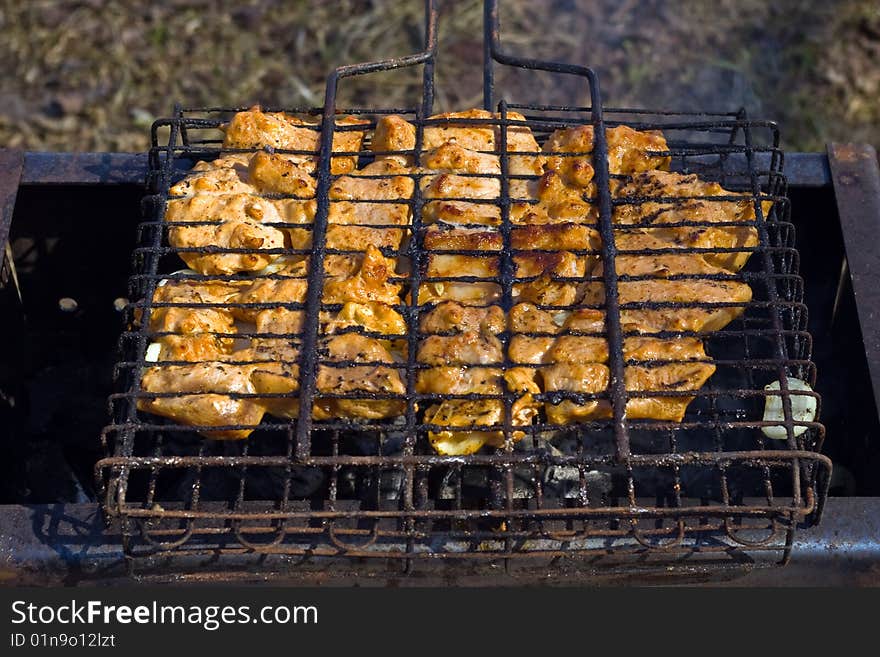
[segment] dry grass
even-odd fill
[[[164,2],[0,0],[0,144],[35,149],[82,150],[143,150],[146,146],[149,123],[179,101],[189,105],[239,105],[258,101],[289,106],[321,104],[325,74],[335,65],[405,54],[420,47],[423,8],[420,0],[340,0],[335,2],[170,0]],[[502,0],[503,36],[511,51],[589,64],[599,69],[609,103],[654,107],[728,109],[742,106],[781,123],[788,149],[815,149],[828,140],[860,139],[880,143],[880,8],[871,0],[761,2],[754,0],[660,2],[653,0],[546,1]],[[481,103],[481,3],[476,0],[446,2],[441,19],[441,52],[437,72],[437,109],[460,108]],[[341,101],[369,105],[414,105],[419,96],[419,77],[411,71],[343,84]],[[531,74],[513,74],[500,81],[517,101],[572,102],[582,91],[569,82]]]

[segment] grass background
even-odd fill
[[[326,73],[337,65],[406,54],[420,48],[424,7],[421,0],[348,0],[328,1],[264,0],[229,2],[219,0],[109,1],[0,0],[0,145],[52,150],[142,150],[147,147],[149,124],[179,101],[186,105],[241,105],[256,102],[293,106],[321,104]],[[745,105],[753,116],[779,121],[787,150],[814,150],[831,140],[880,142],[880,4],[874,0],[765,0],[663,1],[655,0],[502,0],[502,40],[515,53],[590,65],[599,71],[607,104],[655,108],[731,110]],[[477,0],[442,1],[435,110],[458,109],[481,104],[482,3]],[[400,72],[342,84],[341,101],[363,105],[414,106],[420,96],[416,72]],[[584,91],[552,76],[516,72],[499,79],[511,101],[575,102]]]

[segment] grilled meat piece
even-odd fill
[[[499,199],[501,190],[499,176],[501,172],[500,161],[497,155],[468,150],[455,142],[448,142],[422,155],[422,164],[424,168],[444,172],[437,175],[425,176],[421,182],[422,196],[427,199],[442,199],[426,203],[423,210],[423,219],[426,223],[437,222],[466,225],[470,224],[497,225],[501,220],[501,214],[497,203],[473,203],[462,199],[477,199],[490,201]]]
[[[300,152],[293,154],[283,154],[286,158],[312,172],[316,167],[320,141],[320,123],[308,122],[287,113],[262,112],[258,105],[247,111],[236,113],[230,122],[221,128],[225,133],[223,145],[225,149],[259,149],[267,147]],[[337,127],[333,135],[333,152],[360,152],[365,131],[346,129],[351,126],[365,125],[369,121],[348,117],[341,117],[335,121]],[[331,157],[331,173],[337,174],[352,171],[357,165],[357,155]]]
[[[659,169],[664,170],[669,168],[671,158],[663,153],[668,151],[666,140],[660,132],[650,131],[644,132],[623,125],[606,129],[609,174],[628,174]],[[591,159],[593,150],[594,132],[592,125],[584,125],[555,131],[544,145],[544,151],[547,155],[547,168],[559,172],[565,183],[579,187],[588,187],[592,181],[594,172]]]
[[[734,280],[717,280],[710,278],[694,278],[668,279],[668,275],[681,274],[706,276],[718,273],[720,269],[696,257],[688,255],[689,261],[675,261],[671,259],[656,259],[652,256],[641,256],[623,260],[617,264],[618,274],[651,277],[637,280],[618,280],[621,323],[624,330],[641,332],[676,331],[710,332],[719,330],[741,315],[752,296],[751,288],[745,283]],[[602,305],[605,299],[604,285],[598,281],[584,285],[583,304]],[[650,303],[690,304],[682,307],[628,308],[625,304]],[[602,275],[602,267],[599,263],[593,273],[594,278]],[[682,272],[669,268],[676,266],[683,267]]]
[[[316,181],[309,170],[298,165],[284,156],[278,154],[259,151],[253,155],[249,163],[248,170],[249,180],[261,192],[291,195],[297,198],[307,199],[315,197]]]
[[[250,368],[210,361],[181,365],[151,367],[146,369],[141,382],[142,390],[146,393],[160,393],[174,395],[165,397],[141,397],[136,404],[140,410],[169,418],[180,424],[209,428],[244,424],[243,428],[210,430],[200,428],[200,433],[206,437],[217,439],[243,439],[252,433],[264,415],[264,408],[252,398],[234,398],[229,394],[252,394],[256,392],[250,378]]]
[[[634,175],[615,190],[616,197],[634,201],[616,206],[613,220],[627,228],[615,231],[615,240],[618,250],[677,248],[745,249],[731,252],[703,253],[703,258],[711,264],[732,271],[738,271],[748,259],[752,249],[758,245],[754,203],[749,195],[729,192],[716,183],[701,181],[695,174],[685,175],[662,171],[646,171]],[[766,214],[770,212],[771,202],[764,201],[761,210]],[[682,222],[694,222],[696,226],[664,226]],[[724,222],[743,225],[712,225]],[[670,201],[655,201],[651,198],[666,198]],[[740,196],[741,200],[724,198]]]
[[[376,363],[396,363],[395,359],[381,341],[355,333],[346,333],[327,338],[322,343],[317,378],[317,388],[319,393],[314,402],[313,415],[315,419],[324,420],[342,417],[356,419],[383,419],[403,414],[406,403],[404,399],[380,398],[387,395],[403,395],[407,390],[396,367],[383,366]],[[349,398],[322,397],[321,393],[352,394]],[[380,399],[371,399],[370,395],[379,394]],[[357,366],[358,361],[370,364]],[[341,367],[336,363],[345,363]]]
[[[395,263],[393,259],[387,258],[375,247],[370,245],[362,256],[330,256],[325,261],[325,270],[327,277],[324,282],[323,298],[325,303],[364,302],[368,301],[379,302],[389,305],[395,305],[400,303],[401,284],[388,280],[395,276]]]
[[[270,201],[248,194],[199,194],[194,196],[169,200],[164,220],[173,226],[168,230],[168,240],[171,246],[180,249],[210,248],[236,250],[246,249],[246,252],[201,253],[182,249],[178,254],[189,267],[204,274],[228,274],[262,269],[279,257],[280,253],[262,253],[266,250],[279,250],[284,247],[284,233],[275,227],[265,224],[283,222],[277,209]]]
[[[626,412],[628,419],[654,419],[680,422],[694,395],[676,396],[664,394],[671,392],[696,392],[716,370],[713,364],[709,363],[701,341],[693,338],[663,339],[635,337],[624,340],[624,358],[628,361],[652,361],[644,364],[628,364],[624,371],[625,390],[645,395],[628,398]],[[557,362],[540,370],[545,392],[561,391],[588,394],[596,398],[582,400],[566,399],[558,403],[546,402],[545,409],[549,422],[559,424],[611,417],[611,407],[607,399],[600,397],[609,384],[609,369],[601,362],[584,362],[591,358],[607,360],[607,347],[576,349],[573,342],[555,352],[559,337],[548,358]],[[582,351],[591,353],[585,358],[580,355]]]
[[[478,109],[465,110],[467,111],[437,114],[428,118],[432,125],[426,125],[423,130],[423,150],[428,151],[450,142],[469,150],[476,151],[490,152],[495,150],[495,129],[493,125],[461,122],[456,120],[474,121],[492,119],[493,115],[489,111]]]
[[[385,160],[394,161],[404,166],[412,166],[415,161],[413,154],[401,151],[413,151],[416,143],[416,127],[398,115],[389,115],[380,118],[377,122],[370,146],[371,150],[376,154],[376,161]]]
[[[440,454],[455,456],[472,454],[487,444],[497,447],[504,446],[505,434],[503,430],[475,431],[472,427],[487,427],[505,424],[504,402],[500,399],[459,399],[445,400],[428,408],[425,413],[424,420],[426,424],[438,425],[437,429],[429,430],[428,437],[433,448]],[[522,394],[511,403],[511,428],[530,426],[538,413],[539,405],[532,396],[540,392],[531,370],[520,368],[511,369],[504,372],[498,369],[480,368],[433,368],[420,373],[419,392],[427,393],[500,395],[503,391],[501,384],[503,378],[508,390]],[[521,440],[526,432],[515,430],[509,432],[509,438],[513,441]]]

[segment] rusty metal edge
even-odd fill
[[[21,183],[27,185],[41,185],[144,184],[147,168],[148,153],[92,152],[25,152],[24,167]],[[824,153],[786,153],[783,171],[790,187],[821,187],[830,185],[832,180],[827,157]],[[745,157],[735,154],[728,159],[732,171],[746,167]],[[756,154],[757,165],[762,167],[762,160],[770,160],[766,154]]]
[[[865,352],[872,384],[876,408],[880,409],[880,324],[878,317],[880,310],[880,251],[878,243],[880,236],[880,170],[875,149],[867,144],[832,144],[827,146],[828,158],[844,244],[846,260],[853,289]]]
[[[630,561],[625,571],[611,566],[598,567],[588,559],[559,559],[545,569],[529,567],[521,572],[494,564],[435,561],[408,574],[379,560],[354,560],[332,557],[287,557],[252,553],[221,560],[215,555],[177,555],[138,559],[134,572],[143,583],[265,582],[270,584],[408,586],[479,586],[621,584],[700,584],[750,586],[792,586],[811,585],[880,586],[880,498],[829,498],[827,515],[820,526],[798,531],[792,549],[792,562],[784,568],[775,567],[775,553],[739,551],[724,563],[689,560],[661,567],[646,560],[641,570]],[[68,586],[113,584],[131,581],[130,565],[122,551],[118,526],[106,525],[97,504],[59,504],[55,505],[0,505],[0,585]]]
[[[15,149],[0,149],[0,264],[2,264],[5,254],[5,247],[9,236],[15,204],[24,166],[25,155],[23,151]]]

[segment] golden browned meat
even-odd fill
[[[426,251],[451,251],[456,250],[482,252],[487,251],[501,251],[503,246],[503,238],[499,232],[484,228],[451,228],[447,226],[431,226],[426,229],[424,237],[424,247]]]
[[[583,224],[595,224],[598,218],[598,207],[595,201],[595,190],[591,187],[586,189],[566,184],[560,174],[554,170],[549,170],[536,181],[517,181],[516,185],[511,185],[511,197],[515,202],[511,209],[511,222],[518,224],[552,224],[562,222],[569,222]]]
[[[401,151],[413,151],[416,143],[416,127],[398,115],[389,115],[380,118],[377,122],[370,146],[371,150],[376,154],[376,160],[390,160],[395,161],[404,166],[412,166],[416,160],[411,153],[401,153]]]
[[[154,304],[179,304],[153,306],[150,316],[150,330],[164,335],[154,336],[152,341],[161,345],[157,361],[187,361],[216,360],[233,349],[233,338],[229,335],[236,333],[232,315],[224,305],[238,293],[239,287],[221,282],[176,280],[159,282],[153,297]],[[202,304],[221,304],[217,307],[202,306]],[[138,322],[141,315],[137,313]]]
[[[264,415],[264,408],[252,398],[234,398],[229,394],[252,394],[256,392],[251,382],[249,368],[211,361],[182,365],[151,367],[145,370],[141,383],[144,393],[165,393],[175,395],[166,397],[141,397],[137,404],[140,410],[162,416],[184,425],[204,427],[218,427],[234,425],[246,425],[238,429],[199,430],[204,436],[216,439],[243,439],[252,433]]]
[[[588,226],[567,222],[565,223],[537,225],[516,226],[511,229],[511,245],[513,249],[522,250],[567,250],[571,251],[582,250],[599,252],[601,248],[601,239],[598,231]]]
[[[715,367],[708,361],[701,340],[693,338],[664,339],[635,337],[624,340],[624,357],[628,362],[623,374],[627,392],[639,394],[627,399],[626,412],[628,419],[646,419],[681,421],[687,408],[694,396],[672,396],[662,394],[670,392],[696,392],[715,371]],[[609,370],[603,363],[607,358],[607,349],[603,340],[596,338],[576,338],[580,340],[599,340],[601,347],[594,341],[577,350],[573,341],[557,352],[556,347],[563,338],[558,338],[548,358],[556,364],[541,368],[544,390],[586,393],[597,397],[582,401],[566,399],[557,405],[547,401],[545,408],[549,422],[559,424],[610,417],[611,411],[609,401],[601,397],[609,383]],[[580,357],[582,351],[587,357]],[[598,362],[586,362],[592,359]]]
[[[664,170],[669,168],[671,158],[663,153],[668,152],[668,147],[665,139],[661,133],[652,131],[642,132],[623,125],[606,129],[609,174],[629,174],[657,169]],[[594,131],[592,125],[584,125],[555,131],[544,146],[545,153],[555,153],[547,156],[547,168],[557,171],[561,174],[566,183],[581,187],[587,187],[593,178],[592,156]]]
[[[257,191],[250,181],[248,166],[249,154],[237,154],[218,158],[212,161],[203,161],[196,164],[183,180],[171,186],[169,193],[172,197],[192,196],[198,194],[251,194]]]
[[[454,278],[471,277],[490,279],[498,275],[498,258],[436,253],[430,253],[426,273],[427,279],[419,286],[419,305],[446,300],[471,305],[486,305],[497,301],[501,295],[501,288],[497,283],[486,281],[474,281],[454,280]],[[432,280],[450,277],[452,280]]]
[[[420,342],[418,353],[419,362],[430,365],[451,365],[460,364],[487,365],[496,364],[500,365],[503,361],[503,345],[496,335],[484,332],[470,330],[453,335],[429,335]]]
[[[420,321],[420,331],[425,334],[447,334],[460,331],[476,331],[488,334],[497,334],[505,330],[506,322],[503,310],[498,306],[478,307],[468,306],[453,302],[445,302],[439,304],[424,315]]]
[[[328,335],[347,331],[355,328],[359,328],[369,332],[389,336],[389,339],[378,339],[379,343],[394,355],[403,358],[406,353],[406,343],[407,325],[402,315],[389,306],[376,302],[346,302],[339,311],[324,323],[323,332]]]
[[[350,175],[338,178],[330,188],[331,203],[329,209],[327,239],[328,248],[359,251],[366,250],[367,244],[398,249],[406,232],[388,226],[407,226],[410,222],[411,209],[406,201],[413,195],[414,180],[405,174],[410,171],[393,159],[374,162]],[[389,202],[396,200],[405,201],[401,203]]]
[[[365,302],[369,301],[383,303],[387,305],[395,305],[400,303],[401,283],[390,280],[396,276],[394,259],[384,257],[376,247],[370,245],[362,256],[330,256],[325,261],[325,269],[327,277],[324,282],[323,298],[325,303]],[[345,266],[350,263],[348,271],[336,271],[334,262]]]
[[[403,414],[406,402],[399,398],[381,398],[386,395],[402,395],[407,391],[398,368],[380,365],[375,363],[395,363],[395,359],[381,341],[355,333],[345,333],[324,339],[319,352],[320,362],[317,375],[317,388],[319,392],[314,404],[313,415],[316,419],[331,419],[341,417],[356,419],[383,419]],[[336,398],[323,396],[319,393],[352,394],[351,398]],[[366,365],[349,364],[334,366],[341,362],[358,362],[371,363]],[[371,394],[378,394],[380,399],[369,399]]]
[[[295,309],[288,307],[292,304],[304,302],[308,286],[306,277],[308,263],[304,258],[288,260],[284,266],[272,271],[267,271],[265,277],[255,278],[252,283],[241,291],[234,301],[242,306],[235,305],[231,306],[232,315],[241,321],[256,322],[261,312],[272,308],[270,304],[278,304],[277,308]]]
[[[658,277],[630,281],[618,280],[619,301],[621,305],[654,302],[697,304],[702,306],[646,308],[622,308],[620,312],[623,330],[645,332],[670,331],[685,331],[708,332],[719,330],[741,315],[752,296],[751,288],[747,284],[733,280],[716,280],[708,278],[667,279],[668,275],[677,273],[706,274],[714,273],[718,269],[703,261],[704,269],[700,270],[698,258],[694,259],[688,272],[671,271],[663,266],[676,264],[669,260],[661,261],[659,268],[652,269],[652,261],[647,257],[639,257],[624,261],[623,266],[635,267],[631,270],[623,269],[618,263],[618,273],[650,275]],[[593,305],[603,304],[605,299],[604,286],[600,281],[584,285],[583,303]],[[594,270],[593,276],[601,276],[602,271],[600,263]]]
[[[235,114],[229,124],[223,126],[225,134],[223,146],[228,149],[259,149],[267,147],[301,152],[284,155],[288,159],[314,171],[318,156],[310,154],[319,152],[320,136],[320,125],[318,121],[308,122],[289,114],[262,112],[257,105],[249,110]],[[347,130],[347,126],[366,125],[367,121],[350,117],[342,117],[336,120],[337,129],[333,136],[333,152],[359,152],[364,136],[364,130]],[[331,172],[336,174],[349,172],[357,166],[357,155],[332,157],[331,162]]]
[[[685,175],[661,171],[647,171],[633,176],[618,187],[615,194],[620,198],[629,198],[639,202],[615,206],[614,222],[628,226],[625,230],[615,230],[615,242],[619,250],[675,248],[745,249],[741,251],[702,254],[707,262],[731,271],[738,271],[748,259],[752,249],[758,245],[757,230],[753,224],[755,220],[754,203],[748,195],[730,193],[716,183],[702,181],[695,175]],[[663,226],[683,222],[702,224],[694,226]],[[712,224],[742,222],[743,226],[729,225],[720,227]],[[650,198],[668,198],[681,200],[658,202]],[[770,212],[770,203],[764,201],[763,212]],[[724,199],[733,196],[743,196],[742,201]]]
[[[251,385],[256,393],[269,396],[257,398],[253,400],[264,406],[269,413],[278,417],[294,419],[298,417],[300,408],[298,395],[299,387],[299,361],[300,353],[297,344],[289,340],[283,339],[261,338],[248,348],[234,353],[230,359],[249,363],[248,368]]]
[[[416,154],[417,128],[400,116],[381,116],[368,143],[376,160],[357,170],[358,153],[366,135],[365,121],[340,116],[334,132],[324,270],[315,401],[311,412],[314,419],[382,420],[404,414],[408,325],[401,313],[410,264],[403,256],[408,239],[419,240],[425,251],[419,295],[416,391],[429,442],[439,454],[461,455],[519,440],[540,413],[553,425],[610,418],[608,352],[604,309],[604,297],[591,125],[557,130],[540,146],[520,113],[507,111],[508,126],[499,126],[500,116],[481,109],[435,115],[422,130],[422,150]],[[147,367],[142,384],[144,391],[181,393],[178,397],[141,399],[138,408],[190,425],[202,425],[208,438],[244,438],[253,430],[211,430],[227,424],[258,425],[264,413],[295,420],[300,414],[299,361],[313,223],[317,210],[315,170],[320,137],[319,121],[256,108],[237,114],[225,128],[224,155],[198,164],[172,190],[166,213],[169,244],[178,249],[212,247],[220,253],[179,253],[188,266],[210,276],[238,275],[234,280],[170,281],[157,288],[153,302],[174,304],[152,310],[150,361],[188,363]],[[751,288],[734,277],[758,242],[753,199],[692,176],[669,173],[668,145],[661,134],[619,126],[607,129],[608,163],[615,200],[614,225],[624,344],[627,419],[681,420],[690,402],[715,369],[700,339],[651,335],[671,331],[712,332],[738,316],[751,299]],[[501,308],[505,241],[501,223],[502,160],[509,176],[513,308]],[[417,178],[421,194],[423,233],[411,236],[411,203]],[[635,309],[626,305],[643,302],[709,306]],[[512,426],[505,437],[504,393],[512,396]],[[715,253],[651,253],[675,249],[716,249]]]
[[[504,430],[474,430],[470,427],[489,427],[503,424],[505,419],[504,404],[501,399],[463,399],[446,399],[427,408],[423,422],[439,426],[428,431],[428,438],[433,448],[440,454],[454,456],[472,454],[487,444],[502,448],[505,439]],[[503,392],[501,382],[502,377],[510,391],[523,393],[511,403],[511,427],[527,427],[538,414],[539,406],[532,396],[541,392],[535,382],[533,372],[523,368],[514,368],[505,372],[499,369],[481,368],[434,368],[420,372],[418,391],[423,393],[499,395]],[[509,437],[512,441],[521,440],[525,433],[515,430],[510,432]]]
[[[575,303],[578,298],[579,280],[558,280],[559,278],[570,279],[579,279],[585,277],[587,258],[565,251],[543,252],[525,251],[513,256],[517,280],[527,279],[512,286],[512,296],[514,300],[542,305],[568,306]]]
[[[516,176],[539,176],[543,173],[546,160],[529,126],[509,125],[506,129],[507,150],[510,154],[508,158],[508,174]],[[502,134],[503,126],[499,125],[495,127],[495,142],[497,146],[496,150],[501,151]],[[507,111],[506,116],[509,121],[521,122],[526,120],[522,114],[512,111]],[[495,113],[496,118],[501,118],[500,113]]]
[[[423,209],[423,220],[427,223],[442,221],[453,224],[469,224],[498,225],[502,219],[498,203],[473,203],[462,199],[498,200],[500,196],[500,161],[497,155],[469,150],[456,142],[448,142],[428,151],[422,157],[422,165],[427,169],[445,172],[437,175],[425,176],[421,182],[422,196],[427,199],[442,199],[426,203]]]
[[[282,155],[259,151],[251,157],[248,169],[249,180],[257,189],[263,192],[290,195],[304,199],[315,197],[316,181],[307,168],[303,168]]]
[[[495,129],[493,125],[482,125],[470,123],[456,122],[456,119],[475,120],[493,119],[492,113],[482,109],[473,109],[465,111],[437,114],[428,118],[433,124],[424,127],[422,150],[429,151],[449,142],[453,142],[467,150],[490,152],[495,149]]]
[[[202,253],[182,250],[177,253],[189,267],[204,274],[228,274],[262,269],[279,257],[280,253],[262,253],[266,250],[279,250],[284,247],[284,232],[265,223],[282,222],[275,206],[266,200],[249,194],[198,194],[193,196],[169,200],[164,221],[173,226],[168,229],[168,241],[174,248],[185,249],[211,247],[215,249],[247,249],[247,252]]]

